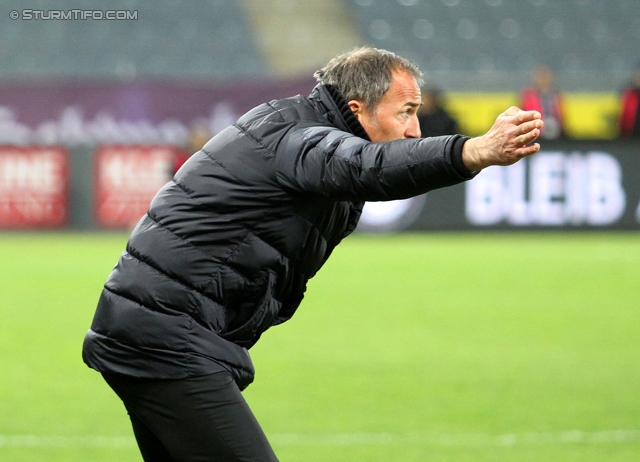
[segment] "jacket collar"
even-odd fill
[[[309,98],[310,99],[320,103],[324,110],[323,111],[331,124],[342,130],[369,141],[371,141],[365,130],[355,116],[344,98],[336,88],[330,85],[319,84],[314,87]]]

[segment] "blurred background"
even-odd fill
[[[426,76],[420,120],[423,136],[484,134],[499,114],[512,105],[543,111],[545,122],[541,153],[510,167],[489,167],[471,182],[403,201],[367,203],[356,235],[345,241],[311,283],[303,307],[285,327],[270,330],[251,352],[259,375],[245,395],[283,461],[538,461],[631,462],[640,459],[640,291],[640,0],[111,0],[0,0],[0,401],[0,461],[140,461],[123,406],[97,373],[85,367],[79,354],[101,287],[154,194],[195,151],[244,112],[270,99],[310,93],[315,83],[312,74],[336,54],[356,46],[371,45],[394,51],[416,62]]]
[[[638,105],[640,90],[640,1],[548,0],[211,0],[146,2],[127,0],[109,2],[64,0],[23,2],[4,1],[0,15],[0,171],[4,196],[0,200],[0,228],[60,227],[77,229],[126,228],[143,213],[150,198],[186,158],[245,111],[269,99],[309,93],[315,83],[311,74],[339,52],[366,44],[396,52],[416,62],[425,74],[423,137],[457,133],[473,136],[485,133],[497,115],[511,105],[544,111],[546,150],[560,155],[539,157],[539,164],[497,170],[478,182],[476,190],[454,193],[455,208],[439,206],[437,192],[426,215],[424,199],[368,206],[360,229],[374,230],[416,229],[455,229],[461,227],[561,226],[638,228],[638,192],[622,172],[637,171],[635,138],[640,132]],[[543,209],[558,209],[547,217]],[[512,210],[516,202],[525,212]],[[609,208],[603,216],[596,208]],[[508,204],[498,196],[510,197]]]

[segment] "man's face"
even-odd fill
[[[372,114],[363,103],[355,100],[349,101],[350,107],[373,142],[390,141],[407,138],[417,138],[421,136],[419,124],[417,117],[417,111],[421,104],[421,92],[416,80],[408,73],[404,71],[393,71],[390,87],[384,95]]]

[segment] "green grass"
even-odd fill
[[[640,234],[610,233],[576,234],[440,234],[351,237],[344,242],[309,285],[307,297],[292,320],[267,332],[252,351],[258,375],[245,394],[282,461],[636,461],[640,459]],[[139,461],[125,411],[98,374],[81,363],[81,346],[103,283],[127,241],[123,234],[0,234],[0,461]]]

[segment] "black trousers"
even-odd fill
[[[204,376],[177,380],[149,380],[111,374],[103,374],[106,381],[122,400],[130,416],[135,437],[145,462],[182,462],[209,461],[278,462],[276,457],[265,435],[230,374],[225,371]]]

